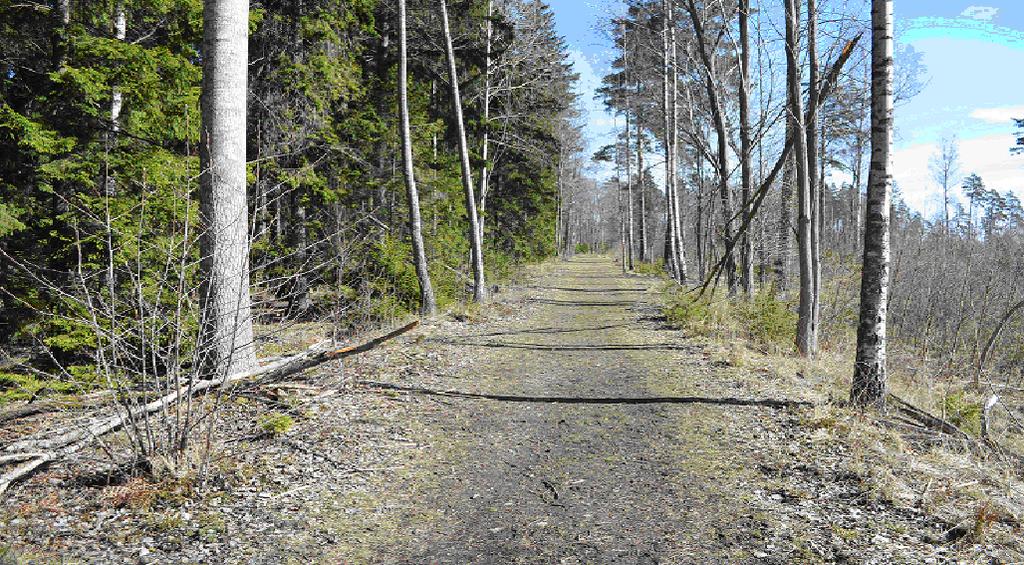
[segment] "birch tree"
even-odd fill
[[[433,315],[438,311],[428,268],[423,241],[419,197],[415,177],[413,148],[408,100],[408,60],[406,15],[406,0],[398,0],[399,65],[398,74],[398,97],[402,143],[403,172],[406,186],[408,200],[409,226],[412,241],[413,261],[420,287],[420,312],[426,316]],[[482,176],[486,177],[486,166]]]
[[[460,91],[457,68],[448,13],[447,0],[440,0],[441,15],[451,92],[452,106],[456,124],[461,171],[461,178],[464,190],[469,223],[471,259],[474,281],[474,301],[483,302],[488,299],[483,264],[481,236],[478,219],[475,194]]]
[[[800,79],[799,42],[798,36],[799,20],[797,0],[786,0],[785,18],[786,22],[786,40],[788,111],[794,125],[795,175],[798,203],[797,231],[800,279],[798,321],[796,344],[801,355],[810,356],[816,349],[816,329],[813,324],[813,289],[810,210],[811,200],[807,164],[807,140],[804,131],[804,120]]]
[[[200,157],[202,171],[200,179],[200,215],[203,226],[200,243],[202,281],[200,295],[202,315],[200,350],[206,352],[208,369],[220,376],[248,370],[255,365],[249,282],[249,237],[246,192],[246,120],[249,10],[247,0],[207,0],[204,5],[203,78],[201,101],[202,122]]]
[[[807,0],[808,105],[805,127],[807,156],[806,166],[810,200],[806,207],[809,211],[810,227],[809,235],[811,258],[811,302],[810,319],[808,323],[808,351],[804,354],[813,355],[817,353],[817,339],[820,315],[821,261],[821,233],[823,209],[821,204],[824,185],[818,175],[819,163],[819,123],[820,89],[817,44],[818,9],[816,0]]]
[[[740,119],[742,203],[744,216],[752,215],[751,203],[753,179],[750,125],[750,60],[749,27],[750,0],[740,0],[739,9],[740,57],[739,113]],[[742,235],[741,246],[741,285],[745,294],[750,298],[753,294],[753,241],[748,231]]]
[[[872,0],[871,101],[871,146],[872,156],[869,174],[865,224],[864,249],[856,359],[850,397],[852,402],[860,407],[884,405],[887,383],[886,351],[887,345],[887,317],[890,269],[889,226],[892,183],[891,153],[893,141],[893,0]]]

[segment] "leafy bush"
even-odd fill
[[[575,254],[586,254],[591,252],[590,244],[585,243],[578,243],[575,247]]]
[[[14,373],[0,373],[0,404],[21,400],[28,400],[45,394],[72,394],[80,392],[92,387],[88,381],[74,382],[52,379],[41,379],[31,375]]]
[[[779,300],[771,292],[757,292],[753,301],[737,303],[735,307],[747,330],[749,338],[755,343],[765,346],[788,346],[794,342],[797,316],[789,303]]]
[[[966,431],[976,434],[980,434],[982,408],[981,404],[977,402],[971,401],[963,391],[959,391],[948,395],[943,398],[941,408],[946,417],[950,422]]]
[[[729,304],[725,301],[712,299],[706,296],[698,298],[682,289],[675,289],[668,292],[664,313],[669,324],[677,328],[699,335],[709,336],[720,332],[733,326],[729,309]]]
[[[634,262],[634,272],[638,274],[649,275],[661,275],[665,274],[665,267],[663,259],[659,259],[654,262]]]

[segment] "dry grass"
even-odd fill
[[[811,361],[800,357],[786,347],[770,348],[748,340],[732,313],[735,309],[720,298],[692,317],[698,319],[696,334],[706,339],[714,360],[750,377],[750,388],[769,395],[812,400],[817,406],[800,419],[818,445],[843,445],[846,471],[857,477],[864,492],[873,499],[899,507],[916,509],[949,526],[948,539],[961,544],[1002,544],[1020,550],[1024,522],[1024,483],[1021,479],[1022,470],[993,452],[978,453],[959,441],[924,430],[918,433],[890,425],[891,416],[859,413],[847,405],[854,355],[851,347],[838,347],[836,343],[825,344],[819,356]],[[981,403],[994,391],[1000,391],[1010,407],[1021,402],[1018,394],[991,385],[975,392],[965,380],[944,375],[926,361],[898,351],[890,357],[890,392],[933,414],[954,423],[970,434],[977,435]],[[993,410],[991,427],[994,438],[1005,448],[1020,451],[1024,438],[1015,418],[1006,406]]]

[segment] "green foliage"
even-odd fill
[[[43,378],[28,374],[0,372],[0,405],[14,401],[35,399],[41,396],[74,394],[88,390],[93,387],[95,383],[82,382],[78,381],[70,382],[63,380]]]
[[[638,261],[634,263],[634,271],[636,274],[649,275],[665,275],[665,267],[663,259],[658,259],[654,262],[640,262]]]
[[[577,243],[574,252],[577,254],[586,254],[591,252],[590,245],[586,243]]]
[[[667,322],[674,327],[698,335],[713,335],[730,326],[732,322],[728,302],[721,300],[713,300],[707,296],[699,297],[682,289],[673,288],[666,291],[664,311]]]
[[[289,431],[294,426],[295,422],[293,418],[289,415],[274,412],[263,416],[259,419],[258,424],[259,428],[269,435],[281,435]]]
[[[127,40],[113,37],[115,5],[107,2],[75,4],[68,28],[55,30],[51,11],[0,6],[0,47],[14,70],[3,77],[0,125],[0,246],[27,269],[7,268],[0,275],[0,346],[23,350],[42,342],[50,351],[31,362],[56,373],[53,362],[82,374],[65,379],[95,381],[99,356],[117,350],[118,365],[103,376],[135,387],[138,374],[163,375],[171,365],[188,365],[198,331],[198,235],[202,229],[198,209],[202,17],[202,0],[127,0]],[[299,5],[254,0],[250,9],[249,200],[254,237],[251,248],[254,293],[269,304],[286,302],[295,288],[306,289],[317,314],[330,310],[351,326],[403,316],[419,308],[419,284],[413,267],[397,130],[396,61],[392,5],[374,0],[320,0]],[[483,163],[480,144],[485,127],[491,134],[489,191],[485,219],[485,263],[491,284],[513,276],[520,264],[553,255],[557,206],[558,135],[571,101],[572,72],[549,10],[541,4],[523,5],[538,17],[519,16],[540,41],[514,47],[513,22],[498,21],[496,54],[514,48],[528,51],[526,68],[496,65],[494,84],[521,84],[514,97],[493,96],[491,123],[484,119],[480,91],[483,0],[471,0],[453,18],[467,90],[464,102],[476,183]],[[410,66],[410,103],[414,151],[428,266],[440,307],[466,297],[469,247],[461,173],[448,94],[429,58],[414,56]],[[431,24],[412,18],[412,38],[429,37]],[[124,102],[114,129],[110,110],[117,91]],[[260,318],[276,314],[257,308]],[[493,116],[514,116],[507,124]]]
[[[764,346],[776,346],[789,347],[794,343],[797,320],[797,315],[791,304],[777,299],[772,292],[760,291],[755,296],[753,302],[736,302],[734,307],[739,315],[750,339],[757,344]]]
[[[666,292],[664,310],[667,321],[673,326],[698,335],[734,336],[741,335],[757,345],[768,347],[790,347],[794,341],[797,315],[790,304],[779,300],[770,292],[763,291],[756,294],[753,301],[738,299],[716,298],[706,294],[700,297],[683,289],[671,288]]]
[[[980,433],[981,425],[982,405],[978,402],[972,401],[963,390],[944,396],[940,407],[946,418],[955,425],[966,431],[976,435]]]

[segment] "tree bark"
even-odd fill
[[[484,236],[484,228],[486,207],[489,185],[489,144],[491,89],[491,70],[493,31],[493,0],[487,0],[487,18],[485,36],[486,36],[483,101],[483,117],[484,125],[482,135],[481,157],[483,162],[480,175],[479,237],[482,243]]]
[[[749,106],[750,76],[749,16],[750,8],[750,0],[740,0],[739,11],[740,55],[740,71],[741,75],[739,92],[740,118],[742,202],[744,216],[751,215],[751,189],[753,182],[753,174],[751,162],[752,152],[750,133],[750,110]],[[753,241],[748,231],[742,235],[741,248],[741,287],[748,298],[753,297],[753,255]]]
[[[663,78],[662,83],[663,105],[663,141],[665,160],[665,192],[666,220],[665,243],[665,264],[671,276],[678,281],[680,277],[680,266],[678,260],[677,238],[674,232],[678,224],[675,219],[673,201],[673,178],[675,166],[671,132],[673,125],[671,119],[670,97],[671,89],[670,83],[674,70],[671,65],[670,58],[670,51],[671,47],[669,29],[672,24],[672,9],[671,0],[663,0],[662,4],[663,10]]]
[[[625,235],[625,240],[627,252],[628,271],[634,270],[634,224],[632,166],[632,160],[630,152],[631,139],[630,120],[629,74],[628,59],[627,55],[628,51],[624,48],[623,63],[625,102],[625,168],[627,184]],[[625,25],[623,25],[622,33],[624,47],[626,39]]]
[[[889,218],[892,182],[891,153],[893,136],[893,0],[872,0],[871,113],[871,135],[872,157],[868,183],[867,211],[865,221],[864,252],[856,360],[850,396],[851,402],[862,407],[884,405],[887,382],[886,351],[887,343],[886,331],[890,268]]]
[[[712,121],[716,134],[717,147],[716,152],[717,162],[715,166],[717,174],[718,188],[721,203],[722,231],[721,241],[726,248],[730,247],[733,237],[733,228],[732,223],[733,209],[732,194],[728,184],[729,172],[729,151],[728,144],[729,136],[722,104],[716,84],[716,72],[714,62],[707,46],[705,32],[694,0],[688,2],[688,10],[695,34],[699,53],[704,70],[704,84],[710,106]],[[731,254],[726,257],[726,273],[730,295],[735,295],[737,287],[735,259]]]
[[[406,0],[398,0],[399,65],[398,74],[398,86],[403,165],[403,172],[407,191],[410,233],[412,241],[413,261],[420,287],[420,311],[425,316],[435,315],[437,311],[436,301],[429,273],[423,240],[419,198],[415,177],[413,147],[408,100],[408,60],[406,15]]]
[[[216,377],[248,370],[256,364],[251,313],[249,281],[249,233],[246,191],[246,122],[249,6],[247,0],[207,0],[204,5],[203,80],[201,100],[202,120],[200,151],[200,216],[203,228],[200,238],[202,284],[200,289],[201,323],[200,345],[207,371]]]
[[[807,159],[807,148],[803,125],[802,95],[800,83],[799,42],[798,36],[799,18],[797,10],[797,0],[786,0],[786,43],[788,100],[789,112],[794,122],[794,136],[795,164],[798,202],[798,218],[797,222],[800,281],[800,286],[796,346],[802,356],[812,356],[816,348],[813,321],[813,291],[810,212],[811,198],[808,180]]]
[[[807,44],[809,72],[808,77],[808,113],[805,125],[807,154],[807,174],[810,199],[810,231],[812,292],[811,297],[811,355],[816,354],[818,349],[817,340],[820,316],[821,258],[821,231],[823,212],[823,187],[818,176],[819,148],[819,70],[817,58],[817,13],[816,0],[807,0]]]
[[[639,258],[641,262],[646,262],[650,260],[648,248],[646,187],[644,165],[644,133],[642,127],[642,117],[638,109],[636,121],[637,153],[638,179],[638,186],[640,202],[639,221]]]
[[[461,99],[456,62],[448,13],[447,0],[440,0],[441,14],[451,91],[453,110],[456,124],[459,147],[462,183],[464,187],[469,226],[471,249],[471,260],[474,278],[474,293],[473,300],[477,302],[485,302],[488,298],[483,264],[482,245],[473,184],[471,167]]]

